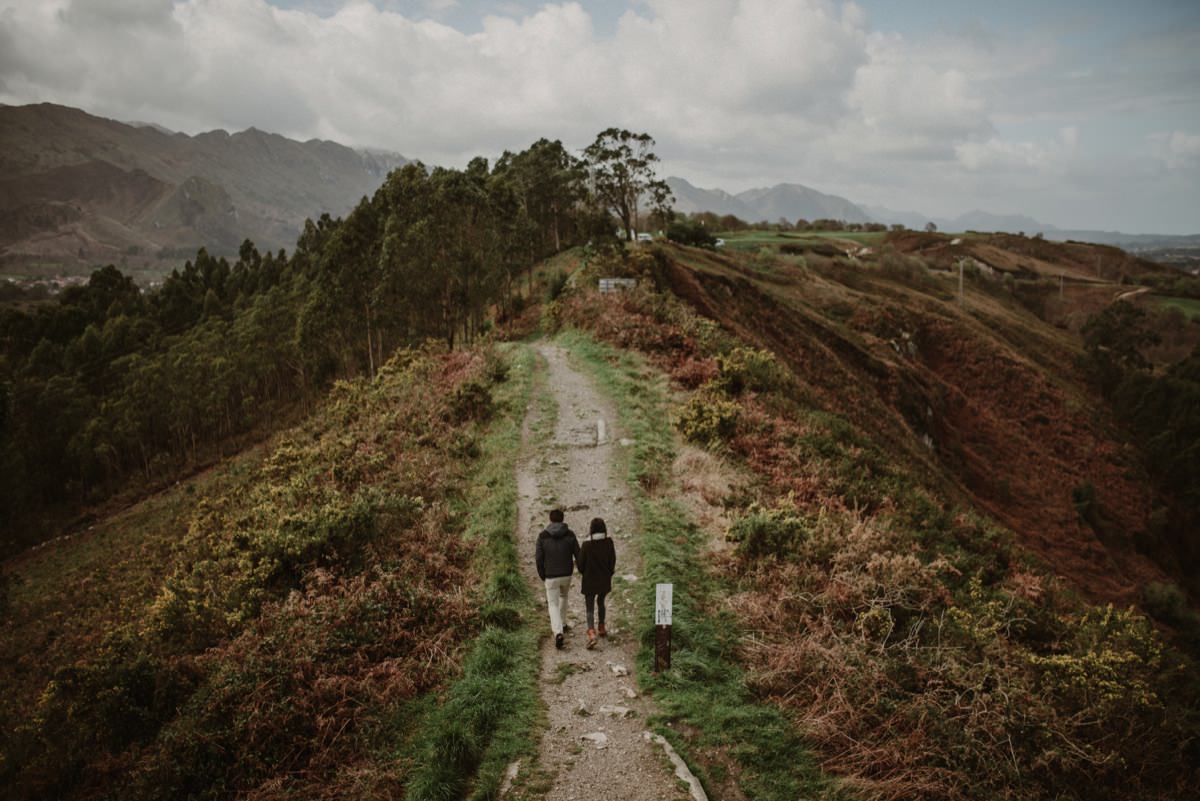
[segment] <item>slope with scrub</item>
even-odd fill
[[[1157,547],[1153,508],[1159,502],[1138,456],[1073,364],[1081,349],[1070,333],[1041,322],[1000,282],[973,280],[963,305],[923,263],[888,250],[871,260],[732,257],[673,247],[608,261],[598,271],[633,274],[665,290],[600,297],[585,289],[564,295],[547,314],[550,321],[584,328],[614,346],[639,350],[671,374],[682,393],[675,417],[681,433],[721,454],[751,477],[726,499],[734,518],[708,567],[718,585],[705,608],[733,616],[738,634],[731,646],[757,697],[775,702],[852,796],[875,798],[1172,798],[1194,785],[1200,696],[1193,663],[1128,604],[1178,569]],[[677,707],[676,731],[691,731],[695,754],[714,741],[700,709]]]
[[[24,674],[4,703],[0,767],[11,797],[390,798],[421,778],[415,769],[431,756],[454,765],[460,785],[469,783],[495,743],[502,764],[524,741],[530,721],[519,710],[532,707],[522,585],[505,577],[514,515],[511,442],[528,389],[529,361],[481,348],[451,352],[436,347],[401,351],[373,378],[339,383],[317,414],[273,440],[266,455],[231,464],[214,480],[171,491],[191,512],[130,519],[162,526],[147,532],[115,530],[98,543],[88,534],[51,544],[4,569],[16,588],[2,638],[5,670]],[[66,651],[20,652],[39,632],[53,644],[63,610],[36,601],[42,595],[69,592],[123,592],[123,609],[81,607],[73,612],[94,632]],[[497,687],[487,716],[470,725],[468,750],[446,751],[432,732],[443,732],[438,697],[454,698],[460,668],[474,707],[480,687]],[[61,561],[87,548],[77,572],[37,571],[41,561]],[[147,546],[124,553],[114,546],[137,535]],[[116,580],[123,574],[138,574],[137,593]]]

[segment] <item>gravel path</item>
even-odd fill
[[[607,604],[610,636],[591,651],[586,649],[586,621],[578,574],[572,583],[566,649],[555,650],[546,616],[541,651],[541,689],[549,721],[540,745],[536,772],[523,765],[521,772],[543,776],[549,801],[620,799],[639,801],[693,798],[660,743],[646,737],[645,720],[653,711],[650,701],[638,695],[632,674],[637,646],[632,631],[630,593],[653,591],[638,577],[640,562],[636,544],[638,521],[623,480],[614,474],[621,434],[616,430],[614,410],[589,379],[573,367],[563,349],[543,343],[536,350],[546,366],[534,395],[551,393],[557,405],[556,426],[548,441],[539,447],[534,442],[540,416],[538,396],[532,402],[525,425],[525,452],[518,467],[520,545],[526,578],[532,584],[544,615],[545,594],[534,567],[535,538],[548,521],[547,512],[556,505],[565,510],[567,523],[583,540],[592,517],[603,517],[617,548],[617,578]]]

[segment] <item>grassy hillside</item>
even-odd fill
[[[492,738],[504,732],[498,760],[520,747],[528,727],[516,708],[532,708],[524,663],[530,647],[522,628],[524,586],[508,577],[513,520],[512,445],[528,391],[529,364],[486,349],[449,352],[434,349],[400,351],[373,379],[340,383],[313,417],[277,437],[263,452],[247,454],[70,539],[51,543],[4,567],[8,603],[0,638],[6,693],[0,713],[0,778],[13,798],[80,797],[162,798],[394,797],[428,758],[446,759],[434,699],[462,669],[464,681],[502,683],[507,690],[469,730],[470,749],[455,762],[460,787],[490,751]],[[496,654],[513,662],[511,674],[499,668]]]
[[[376,360],[422,309],[379,303],[371,330],[351,302],[356,271],[377,280],[369,253],[387,215],[367,203],[347,221],[315,227],[291,261],[293,292],[231,293],[232,323],[219,314],[217,292],[192,292],[191,303],[214,359],[164,359],[164,364],[219,365],[242,326],[261,345],[306,320],[283,352],[310,360],[324,348],[374,375],[312,388],[314,411],[261,446],[4,564],[0,590],[0,779],[13,798],[492,798],[538,725],[536,608],[516,568],[514,464],[534,370],[527,346],[463,343],[457,328],[522,339],[542,321],[612,395],[632,442],[625,451],[647,582],[677,582],[674,668],[650,677],[645,647],[638,680],[662,714],[646,723],[677,746],[715,797],[759,799],[1174,799],[1200,782],[1200,694],[1188,573],[1200,551],[1180,509],[1197,499],[1186,476],[1198,453],[1169,439],[1194,429],[1200,378],[1196,327],[1143,292],[1101,280],[1057,299],[1044,276],[969,270],[961,300],[956,275],[939,268],[945,242],[800,236],[719,252],[681,247],[573,248],[528,271],[516,262],[449,332],[460,348],[430,344]],[[82,325],[89,308],[114,319],[119,306],[101,292],[106,273],[62,311],[83,334],[64,354],[96,338]],[[986,241],[1016,263],[1032,257],[1063,268],[1087,262],[1083,250],[1024,252],[1025,242]],[[601,297],[595,277],[637,276],[639,290]],[[703,518],[687,494],[706,468],[723,475],[704,490]],[[1142,353],[1115,334],[1148,325]],[[643,638],[650,629],[649,596],[636,611]],[[178,384],[179,409],[201,402]],[[47,369],[46,397],[63,394]],[[244,283],[266,268],[234,270]]]
[[[660,290],[599,297],[585,276],[547,312],[551,323],[577,326],[617,348],[638,350],[671,376],[681,394],[673,416],[680,434],[715,451],[749,478],[725,498],[733,518],[710,559],[702,610],[730,615],[736,636],[729,644],[756,698],[774,702],[852,798],[1175,798],[1195,783],[1200,697],[1195,663],[1131,603],[1158,609],[1157,596],[1182,578],[1179,559],[1161,530],[1160,497],[1138,450],[1076,365],[1083,353],[1076,335],[1046,322],[1004,281],[973,275],[960,305],[955,282],[891,248],[859,260],[808,255],[723,255],[671,246],[596,265],[596,272],[632,274]],[[708,713],[714,705],[674,705],[674,725],[701,761],[720,751],[723,722]],[[689,676],[705,670],[704,641],[684,633],[679,657]],[[665,563],[664,575],[699,580],[676,560]],[[691,542],[685,527],[674,542]],[[651,494],[670,489],[651,481]]]

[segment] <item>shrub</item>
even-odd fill
[[[799,545],[811,536],[810,528],[792,501],[775,507],[765,508],[757,504],[752,504],[748,511],[733,522],[727,532],[727,538],[736,543],[739,555],[751,560],[769,556],[779,558],[795,555]]]
[[[492,410],[492,397],[490,388],[479,379],[471,379],[461,384],[455,389],[450,406],[450,418],[452,422],[460,423],[470,420],[486,420]]]
[[[1072,490],[1072,502],[1080,518],[1096,528],[1099,514],[1096,488],[1090,480],[1086,480]]]
[[[884,246],[881,250],[879,257],[879,268],[882,275],[887,278],[903,285],[918,289],[925,289],[936,288],[936,283],[931,277],[924,263],[918,259],[898,252],[892,246]]]
[[[686,245],[709,248],[715,247],[716,239],[703,224],[697,221],[680,219],[672,221],[667,227],[666,235],[669,240]]]
[[[1169,582],[1150,582],[1143,588],[1142,595],[1145,608],[1154,618],[1167,623],[1177,624],[1186,621],[1192,614],[1188,604],[1186,596],[1176,584]]]
[[[682,434],[688,439],[706,446],[719,444],[731,438],[736,433],[740,410],[736,403],[722,398],[710,392],[700,391],[691,398],[680,412],[677,425]]]
[[[566,273],[560,270],[550,274],[547,280],[545,295],[546,302],[553,302],[561,296],[567,285],[568,277]]]
[[[768,351],[745,347],[736,347],[727,354],[717,357],[718,374],[714,381],[716,387],[731,395],[739,395],[744,391],[765,392],[780,388],[786,381],[788,373],[781,366],[773,354]]]

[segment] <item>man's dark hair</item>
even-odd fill
[[[560,509],[555,509],[550,512],[549,517],[550,521],[556,523],[560,523],[564,521],[564,512]]]

